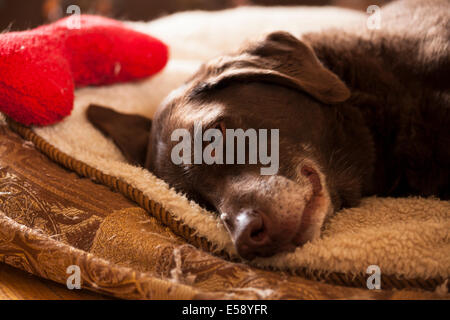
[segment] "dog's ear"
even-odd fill
[[[304,43],[287,32],[277,32],[269,34],[263,41],[254,44],[241,51],[239,55],[231,57],[223,57],[203,67],[202,71],[204,78],[201,84],[202,89],[212,88],[230,81],[260,81],[274,83],[300,90],[307,93],[326,104],[334,104],[343,102],[350,97],[350,91],[339,77],[322,65],[312,49]]]
[[[87,117],[89,121],[105,135],[111,138],[121,151],[129,162],[135,165],[144,166],[149,142],[150,131],[152,123],[150,119],[137,115],[121,114],[109,108],[94,105],[90,105],[87,111]]]

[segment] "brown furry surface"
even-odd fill
[[[219,102],[227,106],[221,117],[240,113],[241,101],[245,99],[247,120],[243,120],[243,127],[256,127],[264,122],[263,118],[271,118],[270,127],[288,128],[286,135],[308,136],[301,141],[313,144],[317,154],[316,159],[324,170],[336,209],[357,205],[362,196],[374,195],[399,197],[408,195],[429,196],[433,195],[445,199],[450,199],[450,130],[450,35],[449,2],[438,0],[425,1],[398,1],[382,9],[381,30],[333,29],[307,34],[302,37],[303,42],[312,48],[319,61],[342,80],[351,92],[351,98],[344,102],[347,89],[331,76],[323,75],[321,66],[312,64],[315,58],[308,58],[305,45],[286,33],[274,33],[261,42],[254,44],[233,56],[226,56],[208,63],[194,76],[188,84],[185,95],[181,95],[169,102],[158,119],[168,133],[174,125],[180,124],[176,119],[177,109],[181,118],[183,108],[177,106],[192,102],[199,105]],[[279,86],[300,89],[319,100],[322,116],[311,110],[308,115],[293,112],[287,105],[297,103],[302,109],[311,108],[311,102],[301,94],[291,94]],[[179,172],[164,165],[164,173],[159,176],[168,181],[176,180],[179,189],[194,194],[196,190],[191,190],[178,179]],[[314,140],[308,131],[310,127],[298,130],[300,116],[317,125],[316,131],[325,137],[320,141]],[[154,148],[151,153],[153,158],[147,160],[147,165],[158,175],[158,151]],[[276,116],[270,109],[290,114],[291,118],[278,121]],[[286,151],[280,160],[285,166],[295,160]],[[166,140],[158,125],[154,140]],[[287,98],[269,99],[282,90]],[[258,86],[250,83],[267,82],[273,86]],[[251,95],[260,96],[259,101],[246,97]],[[245,90],[242,83],[253,88]],[[327,118],[320,122],[319,116]]]
[[[365,124],[370,130],[370,138],[374,145],[372,152],[375,159],[372,185],[363,194],[374,193],[380,195],[403,196],[410,194],[425,196],[435,195],[445,199],[450,198],[450,154],[448,146],[450,142],[450,50],[450,38],[449,1],[402,1],[386,7],[382,13],[382,29],[356,36],[337,30],[331,33],[311,34],[304,36],[305,41],[311,44],[320,60],[329,68],[343,79],[352,91],[352,96],[348,103],[357,112],[363,116]],[[366,141],[359,139],[348,148],[360,149],[361,144],[367,145]]]

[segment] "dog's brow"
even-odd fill
[[[203,94],[210,89],[210,86],[205,82],[201,82],[191,89],[191,90],[187,96],[188,101],[191,101],[195,99],[199,98],[199,96]]]
[[[190,125],[196,122],[201,123],[203,128],[208,127],[217,122],[217,120],[223,118],[223,112],[224,108],[222,104],[213,102],[205,106],[204,104],[199,106],[194,110],[190,109],[189,112],[183,112],[183,116],[182,120],[186,125]]]

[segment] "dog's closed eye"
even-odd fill
[[[209,141],[204,141],[203,145],[203,149],[204,151],[207,146],[211,145],[212,149],[210,153],[211,157],[215,158],[216,156],[216,149],[214,146],[221,143],[219,140],[220,138],[222,141],[222,147],[225,145],[226,129],[225,121],[221,120],[215,123],[207,130],[211,129],[215,130],[219,132],[220,132],[220,136],[218,136],[214,135],[210,140],[210,137],[208,137]]]

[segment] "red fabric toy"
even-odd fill
[[[74,16],[28,31],[0,34],[0,111],[17,121],[27,125],[47,125],[55,123],[72,112],[74,96],[74,88],[90,85],[101,85],[127,81],[147,77],[156,73],[164,67],[168,58],[168,49],[162,42],[145,34],[133,31],[120,22],[96,16],[81,15],[79,28],[74,28]]]

